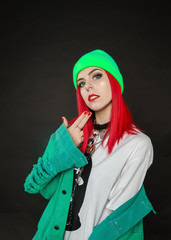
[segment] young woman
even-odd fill
[[[63,123],[51,137],[44,154],[38,161],[31,172],[28,176],[25,183],[25,190],[30,193],[39,193],[50,200],[39,222],[37,231],[34,240],[56,239],[73,240],[104,240],[125,239],[136,240],[143,239],[143,229],[142,220],[153,208],[147,197],[143,186],[143,182],[147,171],[153,160],[153,149],[151,141],[147,135],[146,135],[136,127],[129,111],[123,99],[122,94],[124,86],[122,76],[117,65],[111,56],[101,50],[95,50],[82,56],[75,65],[73,71],[73,79],[77,94],[78,110],[79,116],[71,121],[69,124],[66,118],[62,117]]]

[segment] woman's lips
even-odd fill
[[[88,101],[91,102],[95,100],[101,96],[94,94],[92,94],[88,96]]]

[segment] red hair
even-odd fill
[[[110,133],[106,147],[108,148],[108,153],[109,155],[112,151],[112,150],[116,143],[120,143],[119,142],[125,133],[132,134],[137,134],[137,130],[141,130],[135,126],[133,119],[129,110],[122,96],[121,92],[121,88],[118,82],[109,72],[105,71],[108,77],[111,86],[112,96],[112,105],[111,116],[111,120],[109,124],[105,135],[102,141],[102,145],[103,143],[105,138],[108,133]],[[93,124],[92,117],[91,117],[83,129],[84,137],[84,141],[80,147],[79,149],[84,153],[87,147],[88,140],[92,131],[94,127]],[[87,106],[84,101],[80,93],[80,89],[78,87],[76,91],[77,95],[78,113],[79,115],[83,113],[85,111],[89,111],[93,112]],[[70,123],[71,124],[77,119],[73,119]]]

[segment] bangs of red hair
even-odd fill
[[[129,110],[122,96],[121,92],[121,88],[118,82],[109,72],[105,71],[108,77],[111,86],[112,98],[112,102],[111,119],[109,124],[105,135],[102,141],[102,145],[103,144],[107,134],[109,133],[109,137],[106,146],[104,146],[108,148],[108,153],[109,155],[112,151],[115,144],[119,142],[122,138],[124,134],[124,133],[131,134],[137,134],[137,130],[141,130],[139,128],[135,126],[133,119]],[[84,140],[79,149],[80,149],[84,154],[87,147],[88,141],[88,140],[94,127],[92,117],[91,117],[83,128]],[[85,111],[90,111],[93,113],[92,116],[94,115],[93,111],[87,107],[80,93],[80,89],[78,87],[76,91],[77,95],[78,115],[82,114]],[[71,124],[77,119],[75,118],[69,123]]]

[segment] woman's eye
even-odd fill
[[[85,82],[83,81],[78,84],[78,88],[80,88],[84,86],[85,84]]]
[[[92,77],[96,79],[100,79],[102,76],[102,74],[100,73],[96,74]]]

